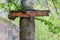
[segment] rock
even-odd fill
[[[7,19],[6,20],[2,20],[3,17],[0,15],[0,40],[19,40],[19,26]]]

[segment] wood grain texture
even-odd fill
[[[11,11],[10,14],[12,16],[16,16],[23,17],[27,17],[32,16],[30,17],[39,16],[49,16],[49,12],[51,11],[48,10],[33,10],[29,11],[25,11],[27,12],[25,13],[18,11]]]
[[[35,27],[34,18],[32,17],[28,18],[30,17],[21,17],[20,20],[20,40],[34,40],[35,38]]]

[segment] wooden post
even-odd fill
[[[48,16],[49,10],[31,10],[32,9],[32,6],[30,7],[31,6],[26,4],[26,1],[25,2],[22,2],[23,7],[26,7],[26,9],[28,9],[28,10],[26,10],[26,14],[23,13],[18,11],[10,11],[9,17],[11,17],[11,16],[20,16],[20,22],[19,22],[20,24],[19,25],[20,25],[20,40],[34,40],[35,39],[35,23],[34,23],[34,16]],[[31,0],[32,3],[33,1]],[[28,1],[28,0],[27,0]],[[23,4],[24,4],[24,5]],[[28,7],[29,6],[29,7]],[[29,9],[30,8],[30,9]]]
[[[21,17],[20,20],[21,18],[20,23],[20,40],[34,40],[34,39],[35,35],[34,37],[35,33],[35,29],[34,18],[32,17]]]
[[[33,15],[30,15],[30,17],[21,17],[20,20],[20,40],[34,40],[35,38],[35,28],[34,17],[31,17],[34,15],[32,12],[32,10],[30,14],[33,14]],[[37,14],[38,14],[38,13],[37,12]],[[48,14],[47,13],[47,15],[48,15]]]
[[[20,17],[20,25],[19,23],[20,27],[20,40],[34,40],[35,38],[35,25],[34,20],[34,16],[48,16],[49,10],[41,10],[43,11],[39,10],[41,11],[37,10],[33,11],[34,10],[30,11],[32,10],[28,11],[27,11],[25,15],[23,12],[15,11],[10,11],[9,17],[13,17],[18,16]]]
[[[34,40],[35,38],[35,26],[34,21],[34,17],[20,17],[20,40]],[[24,1],[22,0],[21,3],[22,6],[26,9],[33,9],[33,0],[28,0],[30,1],[26,0]],[[23,2],[22,3],[22,1],[23,1]],[[28,3],[27,4],[27,2],[28,2]]]

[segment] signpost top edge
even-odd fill
[[[50,10],[40,10],[30,9],[26,9],[26,13],[28,11],[46,11],[50,12]],[[17,10],[10,10],[10,12],[21,12],[23,11]]]

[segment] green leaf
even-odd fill
[[[5,5],[4,3],[0,3],[0,9],[6,6]]]

